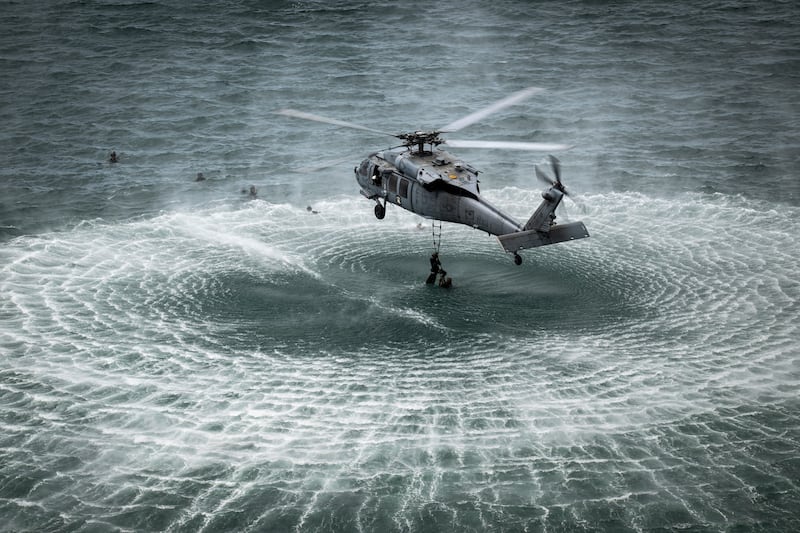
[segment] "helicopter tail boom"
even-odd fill
[[[516,232],[498,236],[498,239],[506,252],[512,253],[516,253],[521,250],[530,248],[590,237],[585,225],[581,222],[554,225],[547,231],[529,230]]]

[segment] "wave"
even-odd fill
[[[751,406],[784,418],[796,402],[795,340],[798,334],[797,209],[716,194],[662,199],[633,193],[589,194],[567,211],[587,223],[591,239],[528,252],[521,268],[514,265],[492,237],[460,226],[445,226],[442,257],[457,286],[450,291],[424,286],[431,236],[426,221],[394,208],[382,222],[373,218],[369,202],[345,196],[314,203],[315,214],[297,206],[256,200],[237,205],[215,205],[121,222],[88,221],[68,231],[13,238],[0,248],[0,344],[7,355],[0,364],[6,439],[44,438],[59,454],[39,453],[21,443],[1,473],[18,480],[8,513],[23,517],[22,505],[45,491],[66,497],[57,479],[67,479],[76,514],[91,512],[97,523],[129,527],[208,527],[229,522],[315,529],[334,517],[364,526],[380,523],[392,530],[418,526],[418,509],[431,509],[462,525],[542,521],[553,509],[580,504],[579,516],[602,518],[601,507],[653,512],[664,498],[678,506],[677,477],[697,470],[680,462],[680,446],[700,465],[713,465],[722,452],[730,459],[714,471],[740,490],[750,490],[750,481],[733,481],[740,469],[760,469],[760,461],[739,452],[738,440],[752,434]],[[507,187],[486,194],[521,219],[538,203],[538,192]],[[696,494],[701,513],[711,513],[725,495],[702,484]],[[767,420],[755,426],[767,435],[758,445],[774,448],[783,442]],[[772,467],[768,479],[776,487],[789,475],[785,467]],[[37,463],[39,484],[19,477]],[[525,493],[537,503],[513,504]]]

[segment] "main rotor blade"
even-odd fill
[[[449,139],[444,142],[449,146],[456,148],[484,148],[513,150],[536,151],[544,151],[546,152],[567,150],[572,148],[571,145],[552,143],[526,142],[494,141],[466,140],[455,140]]]
[[[343,158],[328,161],[320,162],[316,164],[302,167],[293,168],[291,172],[302,173],[309,173],[318,171],[330,168],[337,165],[344,163],[348,161],[352,161],[357,156],[350,155],[349,157]]]
[[[326,117],[288,108],[275,111],[276,114],[313,121],[330,124],[343,127],[360,130],[396,137],[396,134],[382,131],[352,123]]]
[[[501,110],[544,90],[536,87],[529,87],[500,100],[489,106],[483,109],[466,116],[447,125],[440,129],[441,132],[450,132],[457,131]]]

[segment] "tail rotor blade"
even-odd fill
[[[539,166],[540,165],[535,165],[534,168],[535,174],[538,179],[543,182],[549,186],[555,185],[555,180],[544,172]]]
[[[565,220],[569,221],[570,219],[566,206],[566,203],[562,200],[559,204],[558,208],[556,209],[560,210],[561,214]]]
[[[549,155],[549,159],[555,176],[555,181],[560,184],[561,182],[560,162],[554,155]]]

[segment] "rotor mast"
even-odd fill
[[[425,153],[425,144],[430,144],[432,153],[434,148],[440,144],[444,143],[444,140],[439,137],[439,132],[435,130],[433,131],[418,131],[411,133],[400,134],[396,136],[403,140],[405,145],[410,148],[416,145],[418,150],[418,153],[423,154]]]

